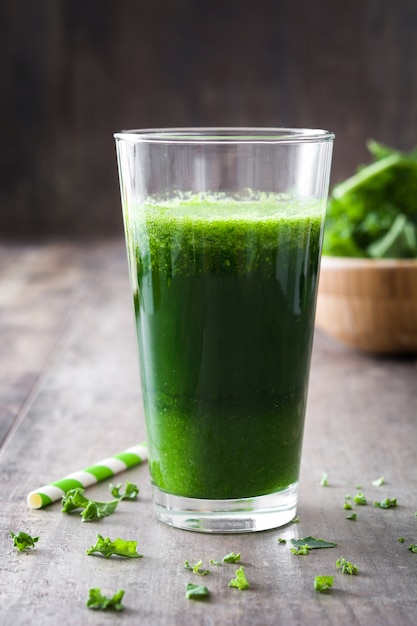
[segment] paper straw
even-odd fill
[[[73,473],[59,480],[35,490],[30,493],[27,498],[28,505],[32,508],[38,509],[62,498],[69,490],[77,488],[85,488],[141,463],[147,460],[147,451],[146,444],[144,443],[129,448],[122,452],[111,457],[106,458],[98,462],[94,465]]]

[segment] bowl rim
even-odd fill
[[[398,269],[403,268],[417,269],[417,259],[375,259],[367,258],[330,256],[322,255],[321,262],[322,267],[335,269],[339,268],[352,269],[358,269],[365,268],[369,269],[388,268]]]

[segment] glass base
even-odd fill
[[[271,494],[249,498],[221,500],[191,498],[173,495],[165,492],[153,485],[153,504],[156,517],[161,521],[174,527],[193,531],[211,533],[243,533],[268,530],[282,526],[290,522],[296,515],[298,483],[294,483],[284,490]]]

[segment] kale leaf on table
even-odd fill
[[[323,250],[323,255],[377,258],[417,258],[417,148],[407,154],[370,140],[367,146],[373,158],[373,162],[358,169],[356,174],[335,186],[330,195],[327,210]]]

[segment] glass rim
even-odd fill
[[[177,128],[155,128],[124,130],[114,133],[114,138],[118,141],[124,141],[134,143],[186,144],[209,144],[213,143],[224,144],[252,144],[263,143],[282,144],[317,143],[333,141],[335,136],[332,132],[323,129],[313,128],[268,127],[181,127]]]

